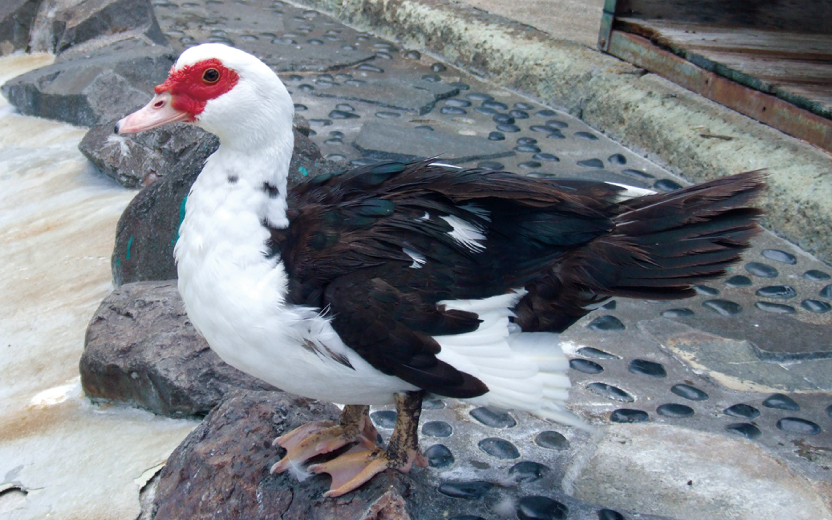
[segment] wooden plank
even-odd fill
[[[832,119],[832,92],[828,85],[798,84],[790,84],[786,83],[777,85],[774,90],[775,94],[780,98],[792,103],[797,106],[828,118]]]
[[[706,23],[717,25],[737,26],[778,29],[805,32],[832,34],[832,2],[827,0],[641,0],[617,0],[615,12],[616,17],[632,17]]]
[[[793,136],[802,139],[832,154],[832,121],[797,107],[790,103],[773,95],[757,91],[697,66],[678,56],[653,44],[647,38],[613,29],[610,39],[609,53],[647,70],[661,75],[686,88]]]

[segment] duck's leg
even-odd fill
[[[332,478],[331,489],[323,496],[330,497],[339,496],[349,492],[371,479],[375,475],[391,467],[405,473],[415,464],[423,467],[427,466],[427,461],[421,454],[418,447],[418,427],[424,391],[396,394],[397,422],[386,451],[376,447],[369,449],[361,449],[357,447],[330,461],[310,466],[308,470],[314,473],[329,473]]]
[[[308,423],[274,440],[274,444],[287,449],[287,454],[277,463],[272,466],[271,473],[277,473],[285,471],[293,464],[300,464],[317,455],[328,453],[348,444],[357,441],[367,450],[375,447],[375,442],[378,438],[378,434],[369,417],[369,407],[361,405],[346,405],[342,411],[339,423],[331,421],[319,421]]]

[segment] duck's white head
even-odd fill
[[[277,137],[292,139],[293,102],[283,83],[269,67],[257,58],[245,52],[222,44],[210,43],[189,48],[178,59],[164,83],[155,87],[156,96],[143,108],[119,121],[115,127],[119,134],[139,132],[177,121],[190,122],[218,136],[223,145],[241,149],[262,147]]]

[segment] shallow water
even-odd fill
[[[60,518],[133,519],[139,512],[138,494],[146,470],[159,466],[197,423],[190,421],[165,419],[135,409],[92,405],[82,394],[78,370],[87,323],[104,297],[112,290],[109,261],[118,217],[136,192],[125,189],[96,171],[76,148],[87,129],[21,115],[0,96],[0,292],[0,519]],[[0,57],[0,83],[32,69],[49,64],[53,58],[44,54]]]

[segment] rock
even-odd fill
[[[82,386],[89,397],[134,405],[159,414],[177,417],[207,414],[232,388],[275,390],[271,385],[237,370],[222,361],[188,321],[175,281],[128,284],[119,288],[104,300],[89,323],[80,368]]]
[[[0,55],[8,55],[15,51],[28,49],[30,34],[41,0],[5,0],[0,7]]]
[[[425,498],[425,483],[419,479],[426,471],[417,467],[408,476],[392,470],[384,472],[354,492],[337,499],[325,499],[321,496],[328,489],[330,480],[327,475],[316,476],[300,482],[291,474],[270,475],[269,468],[286,452],[271,445],[274,438],[308,421],[337,418],[338,410],[334,406],[279,392],[233,391],[221,405],[212,411],[172,454],[160,474],[154,500],[155,520],[188,518],[193,520],[222,518],[231,519],[363,520],[408,520]],[[418,518],[429,518],[421,513]]]
[[[173,50],[163,46],[149,46],[139,40],[128,40],[113,44],[98,50],[86,57],[80,57],[55,63],[19,76],[5,83],[2,88],[2,93],[21,113],[65,122],[79,126],[92,126],[98,123],[117,119],[150,101],[153,86],[164,81],[174,60]]]
[[[130,139],[133,144],[116,147],[108,144],[112,134],[107,134],[108,124],[90,131],[91,136],[82,143],[82,150],[95,164],[103,163],[101,169],[117,178],[128,178],[137,183],[139,179],[147,180],[149,174],[139,169],[130,172],[116,168],[120,164],[135,165],[161,164],[152,175],[164,177],[149,185],[134,198],[123,213],[116,230],[116,242],[111,262],[115,285],[138,281],[172,279],[177,277],[173,254],[173,248],[178,238],[178,229],[184,214],[185,199],[205,160],[216,149],[217,139],[206,133],[196,144],[185,148],[184,140],[174,136],[168,138],[180,148],[160,152],[157,147],[166,141],[165,132],[188,132],[192,139],[202,131],[197,128],[176,125],[184,130],[163,127],[144,134],[125,137],[125,143]],[[317,146],[297,128],[308,128],[308,124],[301,118],[296,118],[295,143],[289,176],[290,187],[307,177],[342,169],[341,164],[323,160]],[[124,157],[124,149],[130,151],[131,157]],[[185,154],[180,156],[178,150],[183,150]]]

